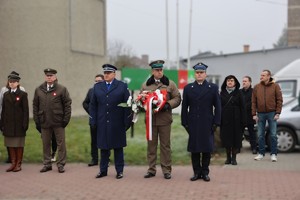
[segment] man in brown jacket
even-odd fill
[[[274,81],[269,70],[263,70],[260,76],[260,83],[256,85],[253,90],[252,97],[252,112],[253,120],[257,121],[258,127],[258,134],[259,154],[253,159],[258,160],[263,160],[265,153],[265,129],[266,121],[268,121],[269,128],[271,140],[271,161],[276,163],[277,159],[277,121],[281,112],[283,99],[282,98],[282,93],[279,85],[276,83]]]
[[[147,172],[143,178],[150,178],[155,176],[156,172],[156,164],[157,154],[158,138],[159,136],[160,144],[160,161],[165,180],[166,179],[171,179],[171,152],[170,137],[172,118],[172,109],[178,107],[181,102],[181,96],[179,91],[176,85],[173,81],[168,79],[163,73],[163,67],[164,61],[158,60],[150,63],[152,70],[152,75],[142,86],[141,91],[154,91],[158,89],[161,90],[167,90],[167,102],[162,109],[162,110],[157,113],[153,114],[152,119],[152,140],[148,141],[147,156],[148,163],[149,167]]]
[[[36,88],[33,101],[33,115],[37,130],[41,129],[41,134],[43,146],[43,160],[44,167],[40,171],[41,173],[46,172],[52,170],[51,155],[51,143],[52,133],[54,132],[56,138],[58,150],[58,154],[57,165],[59,173],[65,172],[64,167],[66,160],[65,130],[65,128],[70,121],[71,113],[71,105],[72,101],[69,95],[67,88],[57,83],[56,70],[48,68],[44,70],[45,76],[45,82]]]

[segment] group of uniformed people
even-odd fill
[[[154,91],[158,89],[167,91],[167,100],[164,106],[158,113],[154,113],[152,119],[152,130],[153,138],[147,142],[147,158],[149,167],[143,178],[150,178],[156,176],[157,148],[159,139],[160,145],[160,162],[164,178],[171,179],[172,168],[171,159],[171,145],[170,141],[172,118],[172,109],[178,107],[182,100],[181,119],[181,124],[186,130],[189,136],[187,150],[191,153],[191,157],[194,174],[190,180],[193,181],[200,179],[206,181],[210,181],[209,172],[209,165],[214,146],[214,135],[215,127],[221,125],[221,101],[217,84],[209,83],[206,79],[207,76],[206,71],[208,66],[202,63],[198,63],[193,67],[195,75],[195,81],[184,86],[182,99],[176,84],[163,74],[164,61],[158,60],[149,64],[152,70],[152,75],[141,87],[141,92],[146,90]],[[104,72],[103,81],[97,81],[89,92],[88,112],[90,116],[90,125],[96,135],[97,142],[92,146],[94,153],[98,155],[98,151],[95,153],[95,144],[101,151],[100,170],[95,178],[101,178],[108,175],[108,169],[110,158],[110,150],[114,150],[114,160],[117,179],[123,178],[124,164],[124,154],[123,149],[126,145],[126,130],[132,125],[132,114],[131,108],[118,106],[121,103],[127,102],[130,95],[126,83],[115,79],[117,67],[106,63],[102,67]],[[44,70],[45,76],[45,82],[36,88],[33,101],[33,116],[36,124],[36,128],[41,131],[41,135],[43,146],[43,167],[40,172],[46,172],[52,170],[51,155],[51,141],[52,133],[54,133],[57,141],[58,149],[58,155],[57,166],[60,173],[65,172],[64,166],[66,162],[65,128],[69,122],[71,115],[71,100],[67,88],[59,84],[56,77],[57,70],[48,68]],[[20,124],[21,128],[26,132],[28,125],[27,112],[26,112]],[[7,121],[5,113],[1,119],[1,129]],[[98,156],[93,161],[89,166],[97,165],[98,160]],[[10,137],[7,131],[7,127],[3,130],[5,138]],[[28,95],[17,87],[17,92],[22,93]],[[12,162],[13,168],[17,165],[16,162]]]
[[[123,149],[126,145],[126,131],[130,126],[132,122],[131,108],[126,108],[118,106],[121,103],[127,102],[130,95],[126,83],[120,81],[115,78],[116,67],[109,64],[103,65],[104,81],[99,82],[94,84],[89,109],[89,113],[91,118],[90,122],[91,126],[97,127],[97,145],[101,150],[100,170],[95,178],[101,178],[108,175],[108,169],[110,150],[114,149],[114,159],[117,179],[123,178],[124,162],[124,156]],[[220,126],[220,110],[221,106],[219,97],[218,88],[215,84],[209,83],[205,80],[207,65],[200,63],[194,66],[196,82],[187,85],[184,89],[181,114],[182,124],[186,129],[189,135],[188,150],[191,154],[194,172],[194,174],[191,180],[203,179],[205,181],[209,181],[209,166],[211,154],[214,146],[214,131],[213,126]],[[149,63],[152,70],[152,75],[141,87],[141,92],[146,91],[167,90],[167,101],[161,110],[152,116],[152,140],[147,141],[147,158],[149,167],[143,178],[150,178],[156,176],[157,149],[159,140],[160,146],[160,164],[165,179],[171,179],[172,168],[171,159],[171,145],[170,141],[172,118],[172,110],[180,105],[182,99],[179,90],[174,82],[164,75],[163,71],[164,61],[159,60]]]

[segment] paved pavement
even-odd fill
[[[0,164],[0,199],[43,199],[48,200],[73,199],[122,200],[152,200],[156,199],[167,200],[191,200],[195,199],[210,200],[221,200],[225,199],[236,200],[300,200],[300,152],[285,154],[280,154],[276,163],[272,163],[268,154],[263,161],[254,161],[253,156],[248,149],[244,149],[238,156],[238,166],[226,165],[219,166],[215,165],[211,166],[210,171],[211,182],[206,182],[199,180],[192,183],[189,179],[192,174],[191,166],[173,166],[172,179],[165,181],[159,167],[157,175],[150,179],[144,179],[143,176],[147,169],[147,166],[126,166],[123,179],[115,180],[115,171],[113,166],[110,167],[108,176],[100,179],[94,178],[100,168],[96,167],[89,167],[84,163],[67,164],[65,173],[59,174],[55,165],[52,171],[45,173],[38,173],[42,166],[39,164],[22,164],[22,171],[16,173],[4,171],[10,165],[6,164]]]

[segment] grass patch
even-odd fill
[[[66,129],[67,160],[67,162],[82,162],[87,163],[91,160],[90,153],[90,135],[88,121],[88,117],[73,117]],[[124,148],[125,154],[125,163],[128,165],[147,165],[146,153],[147,149],[145,133],[145,125],[143,117],[141,115],[139,121],[134,126],[134,137],[131,137],[130,128],[127,133],[127,147]],[[173,120],[171,136],[172,162],[175,165],[191,165],[190,155],[187,151],[187,145],[188,135],[184,129],[180,124],[180,115],[173,115]],[[23,161],[29,163],[42,163],[42,143],[40,135],[36,130],[33,120],[31,119],[25,142],[24,156]],[[212,157],[212,164],[222,164],[224,160],[223,155],[224,154],[222,149],[217,148]],[[4,144],[2,135],[0,138],[0,154],[1,152],[0,161],[4,162],[7,156],[6,149],[3,144]],[[159,146],[158,148],[158,157],[159,155]],[[111,155],[111,159],[113,159],[113,155]],[[159,156],[158,158],[158,165],[159,163]]]

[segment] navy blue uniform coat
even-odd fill
[[[126,108],[118,106],[118,104],[127,102],[128,98],[130,95],[126,84],[118,80],[114,79],[111,85],[109,90],[107,89],[106,82],[100,82],[95,84],[93,88],[93,93],[90,106],[89,111],[91,118],[90,122],[92,126],[97,125],[97,144],[98,148],[107,150],[110,149],[121,148],[126,146],[126,127],[131,123],[131,119],[129,116],[132,108]]]
[[[187,150],[192,153],[207,152],[212,152],[214,148],[214,136],[213,125],[220,125],[221,117],[221,106],[219,93],[218,86],[212,83],[209,83],[205,80],[201,86],[196,81],[185,86],[183,93],[182,109],[181,114],[181,122],[184,127],[188,127],[188,131],[189,135],[188,144]]]

